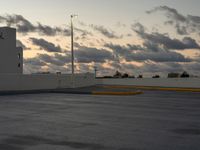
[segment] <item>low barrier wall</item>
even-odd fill
[[[95,83],[94,75],[92,74],[78,74],[73,77],[70,75],[64,75],[48,74],[41,74],[27,75],[7,74],[3,74],[5,75],[0,75],[0,91],[10,91],[29,90],[42,90],[49,89],[68,88],[72,88],[88,86],[95,85],[96,81]]]
[[[141,86],[149,86],[166,87],[172,87],[189,88],[200,88],[200,78],[153,78],[140,78],[142,79],[134,78],[136,79],[130,78],[126,78],[128,79],[97,79],[97,84],[108,85],[124,85]]]

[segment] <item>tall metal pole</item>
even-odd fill
[[[72,72],[72,76],[74,76],[74,39],[73,35],[74,37],[73,28],[73,19],[74,15],[71,15],[71,63],[72,67],[71,65],[72,69],[71,67]]]

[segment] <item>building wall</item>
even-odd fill
[[[34,90],[54,89],[63,88],[83,87],[88,86],[95,85],[95,83],[94,74],[79,74],[74,76],[74,78],[73,79],[71,75],[67,75],[45,74],[26,75],[12,74],[0,74],[0,91],[7,91]]]
[[[23,90],[21,91],[30,90],[41,90],[50,89],[69,88],[73,88],[82,87],[93,86],[97,84],[102,85],[127,85],[144,86],[148,86],[169,87],[173,87],[192,88],[200,88],[200,78],[180,78],[174,79],[166,78],[150,79],[152,78],[134,79],[96,79],[94,78],[94,74],[77,74],[73,79],[71,75],[42,74],[29,75],[11,74],[0,74],[0,92],[3,91],[18,91]]]
[[[1,27],[0,30],[0,74],[10,73],[21,74],[23,69],[23,55],[22,48],[16,48],[16,29],[7,27]],[[21,57],[19,58],[19,53]]]
[[[125,79],[97,79],[97,84],[110,85],[126,85],[143,86],[150,86],[167,87],[180,87],[185,88],[200,88],[200,78],[156,78],[154,79],[150,78],[134,79],[129,78]]]

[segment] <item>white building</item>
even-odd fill
[[[16,47],[16,29],[8,27],[0,27],[0,74],[22,74],[23,72],[23,51],[21,47]]]

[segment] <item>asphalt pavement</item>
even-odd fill
[[[53,93],[34,94],[22,95],[10,95],[0,96],[0,150],[200,150],[200,93],[184,92],[154,91],[145,91],[144,94],[131,96],[104,96],[77,94]]]

